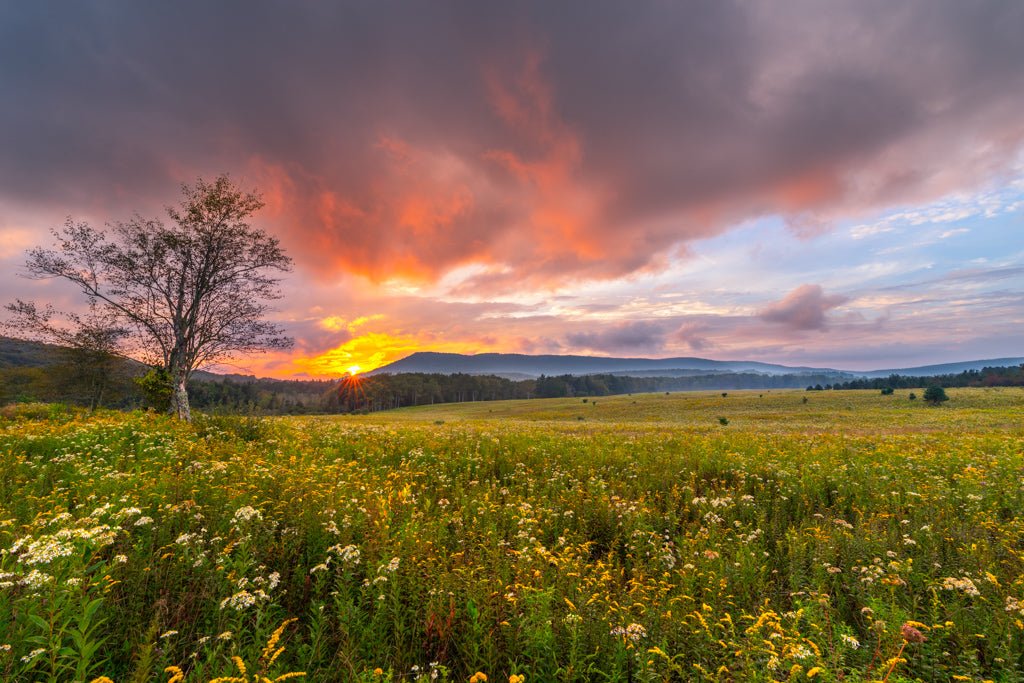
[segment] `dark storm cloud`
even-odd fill
[[[613,277],[659,266],[669,250],[758,214],[782,213],[799,229],[826,229],[830,218],[964,188],[994,177],[1017,155],[1024,138],[1024,4],[992,2],[808,2],[787,3],[699,2],[481,4],[455,3],[8,3],[0,11],[0,201],[25,209],[59,206],[73,214],[155,210],[172,199],[175,184],[224,169],[267,192],[267,215],[304,268],[329,278],[341,269],[383,280],[396,275],[430,280],[456,265],[477,261],[490,267],[462,288],[504,289],[583,277]]]

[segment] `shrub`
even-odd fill
[[[143,395],[146,405],[159,413],[165,413],[169,412],[173,394],[173,388],[170,375],[164,367],[153,367],[144,375],[135,379],[136,383]]]

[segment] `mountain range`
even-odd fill
[[[722,361],[692,357],[680,357],[659,359],[602,357],[574,355],[539,355],[488,353],[469,355],[452,353],[418,352],[365,374],[370,375],[420,373],[494,375],[514,380],[529,379],[542,376],[606,374],[639,377],[679,377],[733,373],[756,373],[770,375],[815,374],[841,379],[888,377],[893,374],[908,376],[931,376],[957,373],[989,367],[1004,367],[1024,364],[1024,357],[988,359],[902,368],[893,368],[865,371],[803,366],[791,366],[753,361]],[[43,367],[59,362],[62,349],[56,346],[13,339],[0,336],[0,368]],[[227,379],[238,382],[255,381],[254,377],[247,375],[197,372],[194,378],[201,381],[215,381]]]
[[[602,357],[571,355],[539,355],[488,353],[468,355],[452,353],[418,352],[372,371],[368,375],[415,373],[494,375],[515,379],[535,378],[541,376],[608,374],[632,376],[681,376],[723,373],[800,374],[833,375],[837,378],[886,377],[892,374],[920,376],[931,376],[999,366],[1012,366],[1024,364],[1024,357],[976,360],[953,363],[865,371],[803,366],[791,366],[753,361],[721,361],[692,357],[661,358],[663,359]]]

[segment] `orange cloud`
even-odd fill
[[[553,89],[541,72],[542,55],[535,51],[528,54],[519,73],[510,78],[491,67],[483,71],[490,103],[498,115],[522,137],[529,147],[540,150],[529,156],[510,149],[490,149],[483,156],[507,171],[518,184],[522,202],[528,209],[528,234],[541,247],[538,262],[568,256],[586,261],[596,261],[606,256],[608,246],[595,238],[602,201],[601,194],[581,180],[579,170],[583,148],[579,133],[555,113]]]
[[[317,323],[323,329],[333,332],[339,332],[344,330],[354,334],[355,329],[371,322],[383,319],[385,316],[381,314],[374,314],[366,316],[360,316],[350,320],[340,316],[334,315],[328,316]]]

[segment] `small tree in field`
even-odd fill
[[[944,389],[941,386],[935,385],[927,388],[923,395],[923,399],[929,404],[937,406],[944,402],[950,400]]]
[[[50,367],[47,374],[58,379],[61,395],[66,397],[76,388],[91,410],[100,407],[107,391],[124,373],[124,363],[117,353],[119,343],[128,332],[101,309],[95,301],[91,301],[86,314],[69,313],[61,316],[51,307],[38,308],[34,303],[18,300],[5,308],[13,315],[11,319],[0,324],[0,328],[17,337],[59,346],[64,362]],[[64,381],[59,381],[62,374]]]
[[[277,240],[247,222],[263,205],[259,194],[239,190],[225,174],[210,182],[201,179],[193,186],[184,185],[181,204],[167,209],[169,223],[137,216],[104,230],[68,220],[63,229],[53,231],[56,242],[52,249],[36,248],[29,252],[26,267],[29,278],[59,278],[77,286],[112,331],[118,330],[117,353],[142,360],[161,370],[171,383],[170,413],[184,420],[191,419],[187,384],[194,369],[241,354],[288,347],[292,344],[277,326],[264,320],[270,309],[268,302],[280,298],[278,273],[290,270],[291,259],[285,255]],[[31,327],[34,304],[19,301],[8,307],[24,326]]]

